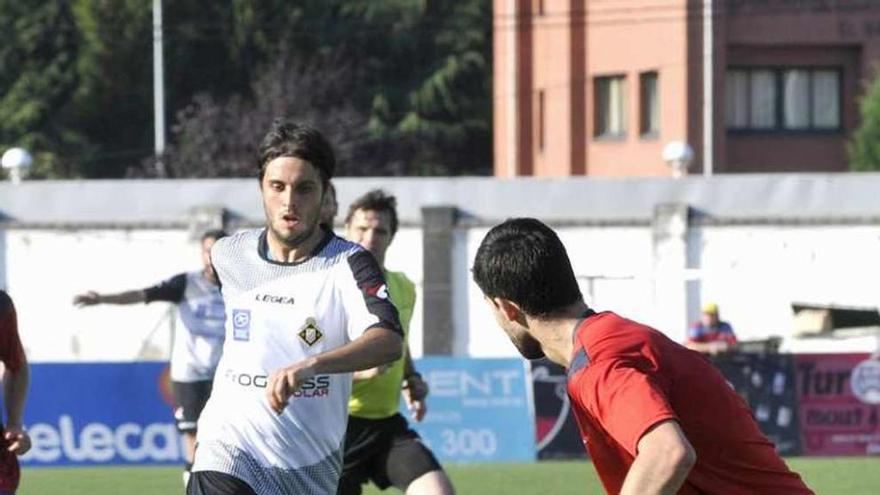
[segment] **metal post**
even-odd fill
[[[153,0],[153,58],[154,108],[155,151],[156,165],[156,172],[159,177],[165,177],[166,173],[163,161],[163,156],[165,152],[165,112],[164,79],[163,40],[162,13],[162,0]]]
[[[713,0],[704,0],[703,19],[703,138],[703,176],[709,176],[713,175],[714,161],[714,92],[713,23]]]

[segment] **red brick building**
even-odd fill
[[[846,142],[858,123],[858,98],[880,59],[880,0],[494,0],[494,168],[496,176],[663,176],[672,173],[661,157],[662,148],[671,141],[686,141],[696,153],[689,173],[701,173],[705,167],[713,173],[847,171]],[[711,74],[712,84],[704,84],[704,73]]]

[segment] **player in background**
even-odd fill
[[[369,251],[383,269],[390,299],[397,308],[404,333],[403,357],[387,367],[375,368],[355,373],[349,413],[344,466],[338,495],[359,495],[362,491],[361,485],[371,480],[381,489],[394,486],[409,495],[450,495],[454,493],[451,483],[433,454],[421,441],[417,433],[408,427],[407,421],[398,411],[401,392],[413,419],[420,422],[428,411],[425,402],[429,388],[414,367],[407,343],[409,324],[413,313],[416,295],[414,283],[401,272],[394,272],[384,268],[385,254],[397,231],[398,221],[395,198],[379,190],[373,190],[357,199],[350,205],[345,222],[346,237]]]
[[[351,372],[388,364],[401,357],[402,335],[396,310],[389,300],[381,269],[368,251],[319,227],[321,206],[335,167],[334,151],[322,135],[314,128],[284,120],[275,121],[258,149],[259,183],[267,222],[264,228],[243,231],[218,241],[210,255],[219,278],[228,316],[227,337],[210,399],[199,421],[198,445],[188,491],[189,495],[240,495],[335,494],[341,471],[348,403],[352,384]]]
[[[732,327],[728,322],[720,320],[718,304],[710,302],[702,307],[700,320],[691,325],[688,330],[688,336],[685,346],[693,350],[711,355],[715,355],[736,349],[737,339]]]
[[[654,329],[609,312],[594,313],[583,300],[565,248],[554,231],[536,219],[511,219],[491,229],[478,248],[473,267],[473,275],[499,325],[526,359],[545,357],[568,368],[568,392],[577,424],[605,490],[611,494],[636,495],[667,494],[780,495],[813,493],[779,456],[773,445],[759,430],[746,403],[730,387],[720,373],[703,357],[681,346]]]
[[[169,302],[177,305],[177,319],[171,352],[170,377],[176,407],[174,415],[178,429],[184,437],[186,448],[186,462],[183,478],[187,484],[193,460],[198,419],[211,393],[214,374],[221,354],[224,335],[225,312],[217,278],[210,261],[210,251],[215,242],[228,234],[221,230],[212,230],[204,233],[201,239],[201,250],[202,266],[201,270],[176,275],[151,287],[110,294],[102,294],[92,291],[74,296],[74,304],[81,307],[103,304],[115,304],[124,305],[157,301]]]
[[[13,301],[6,292],[0,290],[0,360],[3,364],[3,395],[6,414],[4,423],[0,425],[0,488],[0,495],[14,495],[20,480],[20,470],[17,456],[25,454],[31,447],[31,441],[23,426],[23,414],[29,383],[29,368],[17,329],[17,317]]]

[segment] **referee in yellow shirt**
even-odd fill
[[[337,495],[359,495],[362,491],[362,484],[371,481],[382,489],[393,486],[410,495],[452,495],[454,491],[446,474],[432,453],[421,441],[417,433],[409,428],[408,422],[398,411],[399,397],[401,392],[414,420],[421,421],[426,413],[425,399],[428,393],[428,387],[414,368],[406,340],[415,303],[415,286],[404,274],[384,269],[385,254],[397,230],[398,224],[395,198],[381,190],[373,190],[357,199],[350,205],[345,223],[346,236],[372,253],[379,265],[383,267],[389,296],[397,309],[405,336],[404,356],[383,369],[377,368],[355,373],[352,394],[349,405],[349,418],[345,444],[344,465]]]

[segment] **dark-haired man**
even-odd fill
[[[554,231],[536,219],[511,219],[491,229],[478,248],[472,273],[497,321],[523,356],[532,360],[544,356],[568,368],[568,391],[578,426],[606,492],[629,495],[672,494],[812,494],[796,473],[790,471],[766,437],[760,432],[746,404],[704,357],[675,343],[656,330],[609,312],[596,313],[584,303],[565,248]]]
[[[337,495],[361,495],[363,484],[371,480],[382,490],[392,485],[409,495],[451,495],[454,491],[450,481],[431,451],[421,442],[418,434],[410,428],[406,420],[398,411],[401,392],[414,420],[421,421],[427,412],[426,401],[428,387],[414,367],[407,343],[408,329],[416,298],[415,285],[401,272],[390,271],[384,268],[386,252],[397,231],[398,221],[395,198],[381,190],[373,190],[358,198],[350,205],[345,221],[346,237],[369,251],[383,269],[388,286],[388,294],[398,311],[404,335],[403,357],[387,367],[370,369],[356,373],[349,409],[344,468]]]
[[[184,437],[186,448],[186,463],[183,478],[186,485],[193,460],[198,419],[210,395],[215,370],[221,354],[224,337],[225,312],[218,282],[210,260],[210,251],[215,242],[228,234],[221,230],[209,230],[201,236],[201,250],[202,266],[201,270],[178,274],[151,287],[109,294],[102,294],[92,291],[74,296],[74,304],[81,307],[103,304],[115,304],[124,305],[157,301],[169,302],[177,305],[177,320],[171,350],[170,378],[176,406],[174,415],[178,429]]]
[[[332,147],[315,128],[279,119],[274,123],[259,147],[259,182],[266,219],[265,228],[241,231],[216,243],[210,255],[220,281],[227,314],[227,336],[211,396],[199,422],[198,445],[188,491],[189,495],[238,495],[335,494],[340,476],[352,372],[387,364],[401,357],[402,334],[396,310],[389,300],[381,269],[367,251],[318,226],[324,195],[336,166]]]
[[[0,361],[3,365],[2,379],[4,404],[6,412],[5,423],[0,422],[0,495],[13,495],[18,486],[20,478],[20,470],[17,456],[25,454],[31,447],[31,440],[23,426],[23,412],[29,384],[29,368],[17,329],[17,316],[13,302],[6,292],[0,290]]]

